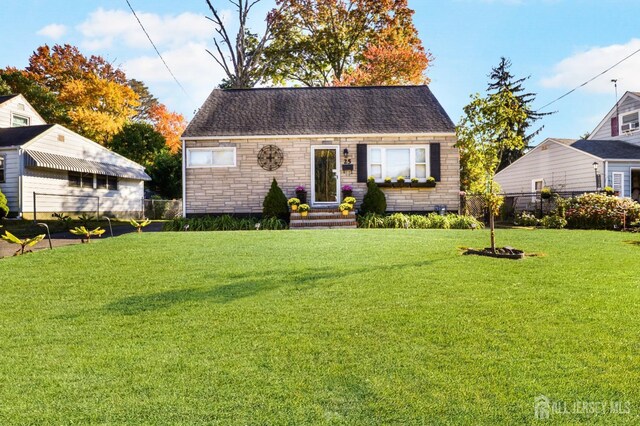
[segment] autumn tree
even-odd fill
[[[12,94],[12,90],[10,86],[6,83],[2,77],[1,73],[0,75],[0,96]]]
[[[502,153],[501,160],[498,170],[501,170],[509,165],[524,155],[526,149],[533,138],[541,132],[544,126],[539,127],[536,130],[530,131],[531,126],[537,121],[554,112],[544,113],[533,110],[532,105],[536,97],[536,93],[528,92],[524,87],[524,82],[529,79],[529,76],[522,78],[517,78],[511,73],[510,69],[512,65],[511,61],[505,57],[501,57],[500,62],[496,67],[493,67],[489,76],[488,93],[495,93],[509,91],[514,95],[519,105],[525,112],[525,117],[518,121],[514,121],[509,124],[510,128],[523,138],[525,142],[523,147],[512,150],[508,150]]]
[[[149,122],[152,123],[156,131],[160,133],[165,139],[166,145],[172,153],[176,153],[181,147],[181,143],[180,138],[187,125],[187,122],[183,115],[178,113],[169,111],[164,104],[159,103],[151,108],[148,113],[149,117]]]
[[[235,35],[230,32],[229,23],[225,19],[219,8],[214,6],[211,0],[205,0],[212,15],[209,19],[215,24],[214,28],[217,35],[214,39],[215,52],[207,51],[224,70],[226,77],[221,85],[222,88],[233,89],[249,88],[253,87],[263,79],[267,66],[263,54],[267,45],[271,39],[271,21],[267,20],[266,28],[261,36],[253,32],[246,25],[253,8],[263,0],[227,0],[233,6],[237,19],[238,29]]]
[[[139,104],[139,97],[129,85],[125,73],[114,67],[100,56],[85,57],[76,47],[69,45],[56,45],[51,48],[46,45],[38,48],[29,59],[29,66],[25,69],[28,77],[53,92],[66,110],[70,120],[68,127],[81,134],[102,144],[106,144],[113,136],[121,130],[125,123],[136,115],[136,108]]]
[[[520,122],[526,118],[526,110],[515,95],[506,89],[483,97],[478,94],[472,96],[471,101],[464,109],[464,115],[456,129],[458,141],[456,145],[460,153],[461,163],[467,174],[468,184],[468,190],[473,193],[482,194],[489,211],[491,235],[491,249],[495,254],[495,235],[494,218],[499,212],[503,199],[500,195],[499,185],[495,181],[495,175],[505,152],[512,150],[522,149],[525,144],[524,138],[511,124],[515,122]]]
[[[270,14],[269,21],[272,25],[273,40],[266,50],[266,58],[271,65],[268,76],[275,84],[297,83],[309,86],[350,85],[374,85],[421,84],[425,82],[424,74],[431,58],[422,45],[412,20],[414,12],[408,7],[407,0],[276,0],[279,8]]]
[[[22,94],[27,100],[31,104],[47,123],[58,124],[65,126],[69,125],[70,119],[65,108],[54,93],[44,86],[31,79],[25,71],[10,67],[0,71],[0,86],[3,82],[8,89],[8,93],[17,94]]]
[[[130,79],[128,82],[129,87],[138,95],[139,106],[135,107],[136,114],[132,119],[135,121],[146,121],[150,120],[150,111],[160,104],[159,100],[152,94],[147,86],[141,81],[134,79]]]

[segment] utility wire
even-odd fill
[[[566,93],[538,109],[538,111],[542,110],[567,96],[590,83],[599,77],[605,74],[627,60],[633,56],[640,52],[640,48],[629,55],[597,75]]]
[[[174,80],[188,98],[193,101],[193,100],[189,94],[178,80],[162,56],[160,52],[151,38],[138,16],[132,6],[129,0],[125,0],[132,13],[136,19],[155,51]]]

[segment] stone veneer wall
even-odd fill
[[[275,139],[237,139],[231,140],[222,138],[203,141],[185,141],[186,148],[231,146],[236,147],[236,167],[222,168],[186,168],[186,215],[231,213],[261,213],[263,200],[274,177],[288,197],[295,196],[295,186],[304,185],[311,197],[311,145],[339,145],[341,160],[343,150],[347,147],[355,169],[349,176],[339,168],[341,185],[349,184],[354,187],[354,195],[360,204],[366,191],[366,183],[357,183],[357,144],[380,145],[403,145],[441,143],[441,179],[436,188],[382,188],[387,198],[388,211],[431,211],[438,205],[446,205],[448,211],[457,211],[459,207],[459,151],[453,146],[457,140],[453,134],[449,136],[359,137],[313,138],[306,137]],[[262,169],[257,163],[257,154],[262,147],[269,144],[278,145],[284,152],[284,162],[278,170],[271,172]]]

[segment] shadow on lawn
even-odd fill
[[[364,268],[354,269],[342,272],[331,272],[323,268],[314,268],[292,273],[287,271],[262,271],[259,276],[244,274],[234,275],[226,279],[239,281],[210,288],[194,288],[170,290],[153,294],[130,296],[106,305],[103,309],[109,313],[125,315],[134,315],[146,312],[167,309],[176,304],[192,302],[210,302],[224,304],[250,297],[286,286],[295,291],[305,291],[317,287],[324,280],[328,279],[339,280],[349,276],[372,271],[372,268]],[[374,270],[383,274],[387,272],[412,267],[428,266],[436,261],[434,260],[401,264],[382,265]],[[284,279],[270,279],[269,276],[284,277]],[[218,276],[212,275],[210,279],[216,279]]]

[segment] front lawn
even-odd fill
[[[534,397],[541,395],[567,403],[595,401],[630,403],[630,414],[552,414],[550,423],[588,422],[637,424],[640,420],[640,281],[637,263],[640,247],[626,241],[640,239],[634,234],[592,231],[498,230],[498,243],[540,254],[520,262],[459,255],[459,246],[486,246],[488,231],[394,230],[313,231],[136,234],[0,260],[0,424],[207,424],[502,424],[534,423]]]

